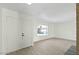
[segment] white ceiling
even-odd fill
[[[26,4],[22,3],[13,3],[15,4],[11,3],[9,4],[0,4],[0,6],[1,6],[13,9],[14,10],[16,10],[20,12],[28,14],[32,14],[33,17],[37,19],[44,20],[50,22],[56,23],[57,22],[63,22],[73,20],[77,19],[76,18],[76,4],[74,3],[34,3],[31,5]]]
[[[61,4],[63,3],[50,3],[44,4],[40,3],[42,4],[32,4],[31,6],[32,14],[36,17],[49,22],[63,22],[73,20],[77,19],[76,18],[76,4],[71,4],[65,3]]]

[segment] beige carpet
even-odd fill
[[[75,43],[77,42],[68,40],[60,39],[47,39],[49,40],[45,40],[37,42],[34,43],[34,46],[22,49],[8,54],[9,55],[64,55],[65,53],[71,46],[77,44]]]

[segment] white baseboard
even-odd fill
[[[52,37],[52,39],[60,39],[69,40],[76,41],[76,39],[72,39],[60,37]]]
[[[31,45],[28,45],[24,47],[19,48],[9,52],[1,52],[1,55],[6,55],[12,52],[18,51],[18,50],[29,47],[33,46],[33,44],[29,44]]]
[[[49,37],[49,38],[37,40],[33,42],[37,42],[48,39],[62,39],[67,40],[76,41],[76,39],[70,39],[58,37]]]

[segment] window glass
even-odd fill
[[[48,26],[44,25],[40,25],[39,27],[38,25],[37,31],[37,35],[47,35],[48,33]]]

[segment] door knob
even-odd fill
[[[22,33],[22,36],[24,36],[24,33]]]

